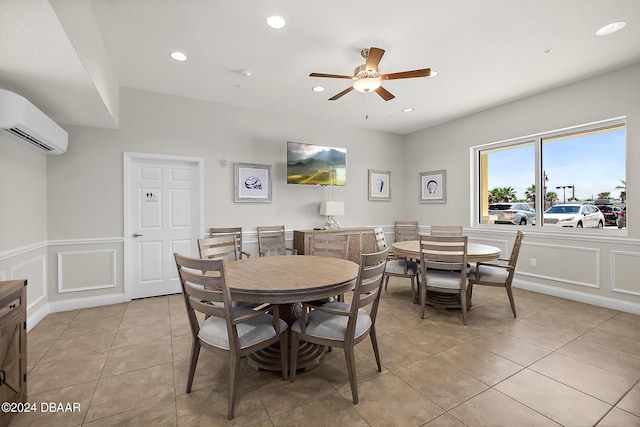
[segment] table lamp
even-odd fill
[[[327,201],[321,203],[320,208],[320,215],[327,216],[325,227],[329,229],[339,229],[340,227],[339,222],[333,217],[335,216],[344,215],[344,202],[339,202]]]

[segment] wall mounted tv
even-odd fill
[[[346,148],[340,148],[288,141],[287,144],[287,183],[292,184],[346,186],[346,156],[347,152]]]

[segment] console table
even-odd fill
[[[309,253],[309,236],[320,233],[341,234],[349,234],[349,246],[347,259],[359,264],[361,253],[370,253],[375,252],[375,238],[372,227],[358,227],[356,228],[348,228],[332,229],[316,230],[312,229],[296,230],[293,231],[293,242],[294,248],[298,250],[298,255],[304,255]]]
[[[26,367],[27,350],[26,345],[26,280],[10,280],[8,281],[0,281],[0,402],[7,404],[22,402],[26,399],[27,378]],[[0,416],[0,426],[7,426],[14,413],[10,411],[1,411]]]

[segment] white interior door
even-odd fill
[[[181,291],[173,256],[174,252],[189,256],[197,256],[197,239],[201,237],[202,229],[202,160],[197,159],[129,153],[125,153],[125,194],[125,225],[125,295],[130,299],[177,293]]]

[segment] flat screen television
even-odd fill
[[[346,156],[347,152],[346,148],[340,148],[288,141],[287,144],[287,184],[346,186]]]

